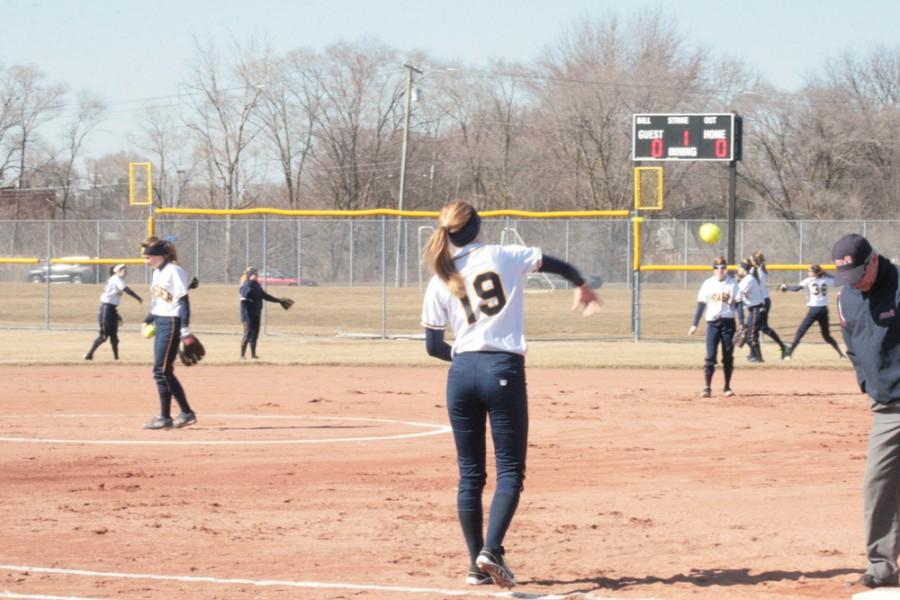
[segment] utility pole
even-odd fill
[[[399,186],[398,197],[398,210],[404,210],[406,174],[406,168],[408,149],[409,128],[412,98],[413,82],[413,74],[423,74],[423,72],[410,64],[406,63],[402,66],[406,69],[406,83],[404,103],[404,113]],[[398,233],[396,267],[396,287],[400,287],[401,279],[401,261],[404,245],[402,216],[398,216]]]

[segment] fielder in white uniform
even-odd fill
[[[190,330],[190,306],[188,294],[190,287],[186,271],[177,263],[176,247],[170,242],[151,238],[143,243],[143,254],[149,265],[154,269],[151,286],[151,303],[150,312],[143,322],[154,324],[156,329],[154,344],[154,367],[153,372],[160,400],[160,414],[145,425],[144,429],[159,430],[184,427],[196,423],[197,419],[187,400],[184,390],[174,373],[174,360],[177,354],[187,366],[193,365],[203,357],[206,351]],[[171,416],[171,401],[173,396],[182,411],[174,420]]]
[[[806,290],[808,295],[807,301],[808,311],[800,325],[786,354],[785,359],[790,360],[794,352],[805,334],[814,322],[818,322],[823,339],[834,348],[841,359],[845,358],[836,340],[831,335],[829,329],[829,318],[827,294],[829,289],[834,287],[834,278],[826,274],[820,265],[812,264],[808,271],[808,277],[804,279],[797,285],[788,285],[782,284],[780,288],[781,292]]]
[[[119,359],[119,347],[118,328],[122,320],[118,312],[118,306],[123,293],[128,294],[142,304],[142,299],[127,286],[125,279],[127,275],[127,268],[125,264],[118,264],[110,268],[110,276],[100,297],[100,306],[98,312],[99,333],[88,352],[84,356],[84,360],[93,360],[94,352],[109,338],[115,361]]]
[[[717,356],[719,345],[722,350],[722,362],[725,381],[723,391],[725,396],[732,396],[731,382],[733,373],[734,336],[736,330],[735,317],[738,316],[743,326],[743,316],[739,306],[741,295],[736,282],[728,273],[728,264],[724,257],[720,256],[713,261],[713,275],[703,282],[697,296],[697,306],[689,332],[689,336],[695,333],[701,317],[705,311],[706,331],[706,355],[704,361],[704,387],[702,393],[702,397],[710,397],[712,380],[717,362]]]

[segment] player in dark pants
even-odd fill
[[[99,333],[88,352],[84,356],[84,360],[93,360],[94,352],[109,338],[115,361],[119,359],[118,349],[119,345],[118,330],[120,319],[117,308],[123,293],[128,294],[142,304],[142,299],[126,285],[127,267],[123,263],[110,267],[109,272],[110,276],[100,298],[100,304],[98,312]]]
[[[243,326],[243,335],[241,343],[241,359],[245,359],[246,349],[249,344],[252,359],[258,359],[256,351],[258,337],[260,332],[261,316],[264,301],[279,303],[287,311],[293,304],[293,300],[277,298],[268,294],[258,282],[258,270],[253,267],[248,267],[240,278],[241,319]]]
[[[727,273],[728,265],[724,257],[718,256],[713,263],[714,275],[704,281],[698,294],[697,306],[689,332],[689,336],[695,333],[700,320],[705,314],[706,328],[706,355],[704,361],[704,387],[702,393],[702,397],[710,397],[712,380],[717,362],[718,347],[722,347],[722,360],[724,376],[724,386],[723,391],[725,396],[732,396],[731,382],[733,373],[734,355],[735,314],[742,320],[742,313],[739,308],[740,293],[736,281]]]
[[[784,344],[777,332],[769,326],[769,320],[772,304],[769,292],[767,279],[768,273],[766,266],[766,260],[762,251],[757,251],[752,254],[749,260],[753,268],[753,272],[759,284],[763,297],[763,303],[758,315],[756,326],[758,332],[757,340],[760,334],[764,334],[770,337],[779,346],[782,359],[786,358],[789,351],[788,347]]]
[[[789,361],[801,340],[812,324],[818,322],[823,339],[834,348],[841,359],[845,358],[836,340],[830,335],[829,326],[829,313],[827,303],[827,290],[834,286],[834,279],[826,274],[820,265],[814,264],[809,267],[808,277],[796,285],[788,285],[782,284],[779,289],[783,292],[790,291],[794,292],[806,289],[808,293],[808,311],[800,325],[784,358]]]
[[[494,582],[502,587],[513,587],[517,582],[505,559],[504,539],[517,507],[525,476],[528,435],[528,415],[524,357],[526,350],[524,334],[524,279],[530,271],[557,273],[575,285],[575,305],[583,308],[586,315],[595,312],[599,299],[573,266],[543,254],[538,247],[484,245],[478,241],[481,218],[472,206],[457,200],[443,207],[437,226],[423,253],[434,274],[423,300],[422,323],[426,330],[426,349],[430,355],[452,362],[447,383],[447,408],[454,435],[460,477],[457,495],[458,516],[471,560],[466,582],[471,585]],[[497,474],[496,488],[490,509],[486,536],[483,525],[482,495],[486,482],[486,419],[490,419]],[[450,326],[455,337],[452,348],[444,340],[444,329]]]
[[[193,365],[206,354],[203,346],[190,330],[190,306],[188,294],[190,284],[184,269],[177,264],[176,249],[172,243],[151,237],[142,244],[144,256],[148,265],[154,269],[151,285],[151,311],[143,321],[155,325],[153,374],[159,396],[160,414],[145,425],[143,429],[156,430],[186,427],[197,422],[196,415],[189,404],[184,390],[174,372],[175,357],[180,354],[185,365]],[[173,397],[182,411],[174,420],[171,416],[171,401]]]

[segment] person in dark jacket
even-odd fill
[[[247,346],[249,345],[252,359],[258,359],[256,349],[260,326],[263,301],[279,303],[286,311],[293,305],[294,301],[287,298],[279,298],[269,295],[258,282],[258,270],[253,267],[248,267],[242,275],[240,281],[240,303],[241,319],[243,326],[243,335],[241,343],[241,359],[245,359]]]
[[[875,252],[866,238],[856,234],[848,234],[838,240],[832,248],[836,284],[844,286],[838,297],[837,306],[848,356],[853,364],[860,390],[870,397],[873,414],[863,486],[864,494],[864,523],[868,565],[858,583],[869,588],[897,585],[899,572],[897,559],[900,548],[900,406],[900,293],[898,268],[885,257]]]

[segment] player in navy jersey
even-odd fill
[[[110,267],[109,272],[110,276],[100,297],[100,305],[98,313],[99,332],[90,349],[84,356],[84,360],[93,360],[94,352],[109,338],[115,361],[119,359],[118,344],[119,346],[118,329],[121,320],[117,308],[123,293],[127,294],[142,304],[142,299],[128,287],[125,281],[127,274],[127,267],[123,263]]]
[[[435,274],[429,283],[423,302],[422,323],[425,328],[427,352],[432,356],[452,362],[447,381],[447,407],[455,439],[460,476],[457,497],[458,516],[471,560],[466,581],[472,585],[492,582],[507,589],[517,582],[506,562],[503,542],[518,504],[525,476],[528,420],[524,359],[525,353],[523,289],[527,273],[538,271],[558,274],[575,285],[575,309],[580,307],[587,316],[599,309],[599,298],[574,267],[533,247],[489,245],[479,241],[481,219],[476,210],[466,202],[454,201],[442,208],[435,231],[424,250],[424,259]],[[490,419],[496,466],[496,488],[490,509],[486,534],[483,529],[482,493],[486,482],[486,418]],[[454,334],[452,348],[444,339],[444,330],[449,326]]]
[[[795,292],[806,289],[808,294],[807,304],[809,308],[807,314],[801,323],[785,356],[789,361],[804,335],[814,322],[818,322],[823,339],[834,348],[841,359],[845,358],[836,340],[830,335],[829,326],[829,315],[827,303],[827,295],[828,289],[834,287],[834,278],[827,275],[820,265],[814,264],[809,267],[808,276],[797,285],[790,285],[782,284],[779,289],[783,292],[790,291]]]
[[[714,274],[703,282],[697,296],[697,306],[689,332],[690,336],[696,332],[700,319],[705,314],[706,328],[706,355],[704,361],[704,387],[702,393],[702,397],[710,397],[712,380],[717,362],[718,349],[721,345],[724,377],[724,396],[732,396],[731,382],[733,373],[734,334],[736,330],[735,319],[736,314],[743,326],[743,317],[739,305],[741,297],[737,283],[728,273],[728,265],[725,257],[719,256],[713,262],[712,266]]]
[[[186,272],[177,262],[177,252],[173,243],[155,238],[148,238],[142,245],[142,253],[148,265],[154,269],[151,284],[151,303],[150,312],[144,320],[145,324],[152,323],[155,327],[153,374],[159,396],[160,414],[145,425],[144,429],[159,430],[184,427],[196,423],[197,419],[188,402],[184,389],[174,373],[174,358],[179,354],[186,365],[193,365],[202,358],[205,353],[203,346],[190,330],[190,306],[188,294],[190,287]],[[174,420],[171,416],[171,401],[173,396],[182,411]]]
[[[264,301],[278,303],[287,311],[293,304],[293,300],[274,297],[267,293],[258,282],[258,270],[254,267],[247,267],[240,279],[240,311],[243,330],[240,353],[241,359],[245,359],[246,351],[249,344],[252,359],[258,359],[256,350]]]

